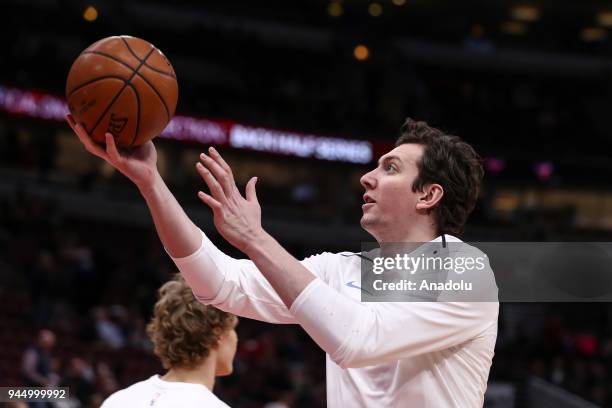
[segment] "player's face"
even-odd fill
[[[365,190],[361,226],[379,241],[400,241],[405,237],[416,214],[416,206],[419,194],[412,191],[412,184],[418,174],[417,164],[423,153],[423,146],[416,144],[402,144],[380,158],[377,167],[363,176],[360,181]]]
[[[223,376],[231,374],[233,371],[233,360],[236,352],[238,337],[235,329],[238,321],[236,320],[232,327],[224,332],[219,341],[219,344],[217,352],[217,365],[215,376]]]

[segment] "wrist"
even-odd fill
[[[155,169],[156,170],[151,170],[151,174],[147,178],[142,180],[135,183],[137,187],[143,196],[151,195],[158,191],[160,186],[164,184],[163,180],[159,172]]]
[[[264,229],[260,227],[260,228],[250,234],[249,234],[248,238],[245,243],[245,247],[242,252],[243,252],[251,259],[255,256],[263,252],[265,247],[267,243],[274,240]]]

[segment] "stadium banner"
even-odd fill
[[[362,243],[361,261],[361,282],[349,282],[361,292],[361,300],[365,302],[435,301],[452,302],[612,302],[612,243],[606,242],[477,242],[469,243],[447,240],[422,243]]]
[[[246,125],[227,120],[209,119],[190,116],[175,115],[159,137],[166,139],[208,145],[227,146],[232,148],[249,150],[280,155],[314,159],[318,160],[359,164],[367,164],[373,162],[375,152],[385,151],[392,145],[383,142],[374,144],[366,140],[337,138]],[[69,108],[64,98],[42,92],[2,86],[0,84],[0,109],[13,115],[45,120],[64,121]]]

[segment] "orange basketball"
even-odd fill
[[[140,145],[160,134],[174,115],[178,97],[178,86],[174,69],[162,52],[148,42],[138,38],[127,36],[113,36],[101,40],[91,45],[80,54],[73,64],[69,72],[66,85],[66,96],[71,114],[76,122],[82,125],[96,142],[104,143],[106,131],[114,135],[116,145],[127,148]]]

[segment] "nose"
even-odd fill
[[[375,169],[363,175],[360,179],[360,183],[364,188],[366,190],[370,190],[375,188],[376,184]]]

